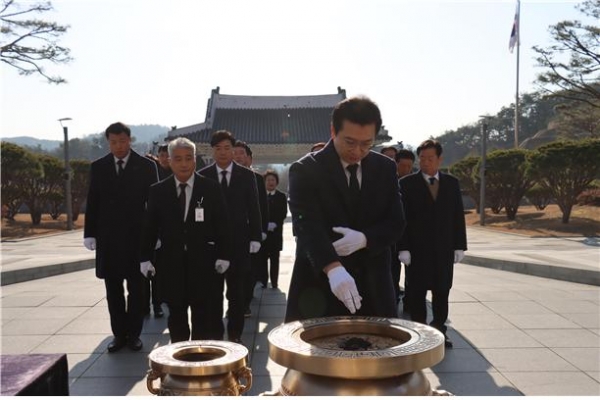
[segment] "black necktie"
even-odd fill
[[[120,176],[121,176],[124,170],[123,166],[124,162],[122,159],[119,159],[117,162],[118,170],[117,175]]]
[[[434,185],[436,180],[436,178],[434,177],[430,177],[429,179],[428,177],[430,185]]]
[[[228,187],[227,178],[227,170],[222,170],[224,171],[221,171],[222,176],[221,181],[221,185],[223,189],[224,190],[226,191]]]
[[[349,184],[350,191],[354,194],[359,194],[360,192],[360,188],[358,180],[357,175],[358,164],[351,164],[353,165],[349,165],[345,168],[349,171],[350,175]]]
[[[360,201],[360,188],[358,180],[357,175],[358,164],[353,164],[346,167],[350,174],[349,185],[350,198],[351,208],[351,219],[353,226],[357,221],[359,213]]]
[[[179,198],[178,196],[179,203],[184,220],[185,222],[186,217],[185,213],[186,203],[186,193],[187,183],[180,183],[179,185],[180,189]]]

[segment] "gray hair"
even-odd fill
[[[196,154],[196,148],[195,143],[188,139],[183,137],[179,137],[169,142],[168,147],[168,151],[169,157],[172,157],[172,154],[175,148],[184,148],[191,149],[194,155]]]

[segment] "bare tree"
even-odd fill
[[[600,108],[600,29],[597,24],[586,25],[579,21],[563,21],[549,27],[549,31],[553,40],[554,44],[545,49],[534,45],[533,49],[538,55],[537,59],[538,65],[546,69],[544,73],[539,74],[537,79],[544,92],[554,96],[586,103],[591,106]],[[600,19],[600,0],[587,0],[577,7],[582,13],[596,22]]]
[[[33,3],[28,1],[23,1],[22,4],[12,0],[3,0],[0,10],[0,31],[1,37],[0,60],[5,63],[17,69],[20,75],[26,76],[36,74],[43,76],[48,82],[58,84],[67,82],[61,76],[51,76],[46,73],[44,65],[49,62],[55,64],[65,64],[71,61],[70,50],[57,44],[57,39],[68,30],[69,26],[60,25],[55,22],[50,22],[37,18],[37,14],[41,14],[53,10],[52,4],[48,2]]]

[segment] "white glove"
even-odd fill
[[[343,266],[339,266],[330,270],[327,274],[331,290],[338,299],[343,302],[347,309],[353,314],[359,309],[361,308],[361,304],[362,298],[359,294],[354,279],[346,270]]]
[[[405,251],[400,251],[398,254],[398,260],[404,264],[405,265],[410,265],[411,261],[411,255],[409,251],[403,250]]]
[[[334,242],[333,245],[336,251],[339,256],[347,256],[361,249],[365,248],[367,244],[367,240],[365,236],[362,232],[356,231],[349,228],[341,227],[333,227],[333,231],[344,235],[344,237]]]
[[[277,224],[273,222],[269,222],[268,225],[268,231],[271,232],[272,232],[277,228]]]
[[[89,250],[92,251],[96,250],[96,238],[92,237],[85,237],[83,242],[84,246]]]
[[[215,263],[215,269],[217,273],[221,274],[225,273],[228,269],[230,265],[230,262],[226,260],[217,259]]]
[[[465,255],[463,250],[455,250],[454,253],[454,263],[460,263],[464,257],[464,255]]]
[[[155,250],[156,250],[160,249],[162,244],[160,239],[157,239],[156,245],[155,246]]]
[[[250,244],[250,248],[249,252],[252,254],[258,253],[261,247],[261,243],[256,241],[251,241]]]
[[[143,276],[147,278],[151,278],[156,273],[155,268],[150,261],[145,261],[140,263],[140,271]]]
[[[267,236],[268,235],[264,232],[262,232],[261,235],[262,241],[266,240]]]

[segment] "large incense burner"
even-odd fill
[[[327,317],[293,322],[279,326],[269,333],[269,356],[275,362],[288,368],[282,380],[280,390],[275,394],[304,396],[321,395],[419,395],[446,394],[441,391],[432,391],[429,383],[421,370],[439,363],[444,358],[444,336],[439,331],[426,325],[404,320],[373,317]]]
[[[160,347],[152,351],[149,356],[151,369],[147,373],[147,387],[152,394],[177,396],[188,395],[204,396],[211,395],[221,395],[234,396],[241,395],[249,390],[252,384],[251,370],[246,366],[247,362],[248,351],[243,345],[225,341],[184,341]],[[160,387],[155,387],[153,382],[160,378]]]

